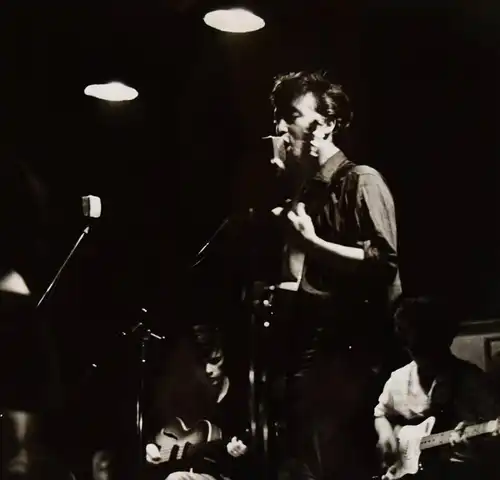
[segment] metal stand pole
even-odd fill
[[[143,401],[145,378],[145,369],[147,358],[147,348],[148,342],[152,339],[165,340],[165,337],[154,333],[150,329],[146,327],[142,321],[139,321],[131,330],[128,334],[124,332],[124,335],[134,335],[138,337],[139,341],[139,347],[140,351],[139,356],[139,384],[136,401],[136,420],[137,448],[139,452],[138,456],[137,473],[141,474],[144,464],[144,459],[145,455],[144,451],[143,424],[143,418],[144,414],[143,405]],[[147,309],[141,308],[142,313],[147,313]]]
[[[270,410],[269,406],[270,382],[272,380],[268,366],[270,344],[269,339],[269,332],[272,302],[274,287],[269,287],[263,282],[254,282],[252,292],[250,318],[250,336],[251,346],[250,351],[251,397],[250,401],[252,422],[255,426],[252,432],[263,460],[262,468],[265,479],[273,478],[270,444],[270,434],[272,435],[274,429],[270,425]],[[262,354],[257,357],[258,351]]]
[[[67,257],[61,266],[50,284],[38,302],[35,308],[39,308],[42,303],[43,303],[54,286],[62,273],[67,264],[72,257],[74,253],[83,239],[90,231],[90,227],[88,224],[85,228],[72,249]]]

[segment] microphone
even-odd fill
[[[82,197],[82,208],[84,216],[90,218],[98,218],[101,216],[102,208],[102,203],[100,197],[90,195]]]
[[[286,149],[287,135],[278,136],[274,136],[270,135],[262,138],[265,140],[271,140],[272,144],[272,157],[270,163],[277,167],[280,173],[285,170],[286,153]]]

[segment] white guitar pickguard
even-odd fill
[[[381,480],[396,480],[408,474],[413,475],[417,473],[419,469],[419,464],[421,452],[420,444],[422,439],[430,434],[435,424],[435,417],[430,417],[418,425],[402,427],[397,436],[400,455],[400,460],[390,467]]]

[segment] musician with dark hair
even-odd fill
[[[157,433],[153,441],[146,446],[146,458],[148,463],[156,466],[151,470],[153,477],[171,480],[214,480],[247,478],[250,473],[248,458],[248,447],[240,437],[247,429],[247,417],[241,401],[242,390],[235,388],[231,379],[226,375],[225,362],[225,354],[221,340],[221,336],[217,329],[204,326],[195,326],[193,330],[198,364],[203,375],[195,388],[191,388],[191,394],[198,395],[205,400],[202,411],[193,412],[192,408],[187,407],[183,410],[182,406],[178,405],[176,411],[170,412],[168,424]],[[204,396],[202,390],[206,392],[208,387],[208,395]]]
[[[371,166],[354,164],[340,149],[341,138],[350,124],[353,116],[349,99],[342,87],[329,81],[323,73],[293,72],[276,77],[272,91],[271,98],[278,137],[274,137],[275,153],[274,163],[283,171],[281,177],[287,185],[288,201],[272,210],[283,228],[285,240],[284,273],[276,289],[276,311],[287,325],[277,341],[291,350],[284,361],[289,384],[283,405],[290,406],[287,428],[292,458],[299,459],[300,468],[308,478],[330,474],[338,474],[338,466],[327,466],[328,461],[342,463],[342,459],[328,451],[321,451],[321,441],[311,441],[318,433],[307,432],[299,424],[308,423],[307,429],[316,423],[324,430],[319,415],[331,410],[332,401],[342,401],[339,397],[345,389],[336,379],[370,375],[391,351],[385,339],[392,332],[390,314],[393,303],[401,293],[398,263],[396,214],[392,195],[382,175]],[[342,419],[351,419],[355,409],[364,407],[358,401],[345,403],[349,411],[342,411]],[[346,442],[345,435],[338,432],[338,444]],[[366,392],[359,390],[357,399],[367,398]],[[319,381],[310,384],[316,370]],[[367,382],[352,380],[361,388]],[[331,375],[332,370],[342,370],[342,374]],[[359,365],[360,372],[354,373],[353,365]],[[340,418],[332,422],[340,424]]]
[[[498,434],[498,425],[494,422],[500,414],[500,404],[488,384],[485,373],[478,367],[453,355],[450,349],[459,325],[459,315],[445,302],[427,298],[412,298],[403,300],[396,312],[396,331],[412,358],[411,362],[392,373],[384,387],[374,411],[376,430],[378,434],[378,447],[382,455],[388,480],[406,472],[415,474],[419,459],[417,453],[424,447],[437,446],[425,450],[422,455],[423,471],[418,473],[419,477],[430,479],[450,479],[497,478],[500,470],[489,461],[491,442],[487,440],[489,434]],[[441,436],[420,444],[421,439],[433,433],[438,433],[448,431],[448,435]],[[466,440],[474,434],[488,434],[482,438]],[[407,457],[400,455],[404,448],[409,448]],[[490,422],[472,429],[465,427]],[[406,430],[399,429],[406,426]]]

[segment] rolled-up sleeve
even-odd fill
[[[394,414],[394,404],[393,397],[391,391],[391,384],[392,376],[386,383],[382,392],[379,397],[378,402],[374,409],[374,418],[383,417],[388,417]]]
[[[360,247],[365,251],[365,260],[362,267],[365,273],[371,277],[375,277],[387,283],[391,283],[394,279],[398,270],[397,237],[397,231],[395,207],[392,195],[383,178],[376,171],[359,174],[356,201],[356,216],[360,237]]]

